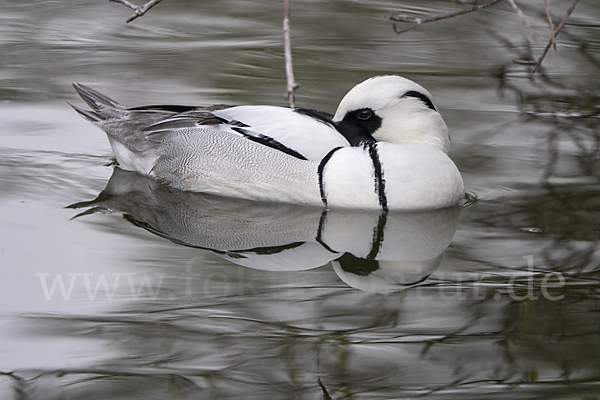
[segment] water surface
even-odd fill
[[[594,0],[581,0],[560,38],[558,52],[551,51],[535,78],[511,60],[538,55],[548,39],[542,1],[522,6],[540,37],[535,41],[509,7],[503,4],[477,14],[423,26],[398,37],[385,17],[390,11],[427,17],[463,7],[443,1],[293,1],[292,36],[299,105],[331,112],[348,89],[369,76],[393,73],[413,79],[430,90],[452,133],[452,156],[462,172],[468,191],[478,197],[471,207],[411,215],[328,212],[283,205],[252,204],[173,192],[135,175],[114,176],[110,148],[104,134],[78,116],[66,103],[82,104],[69,83],[88,84],[125,104],[286,104],[281,31],[281,3],[262,1],[167,1],[130,25],[124,22],[131,12],[118,4],[87,1],[53,2],[4,0],[0,17],[0,260],[0,389],[3,398],[167,399],[208,398],[380,399],[385,398],[479,399],[483,398],[600,399],[600,251],[600,185],[599,140],[600,6]],[[81,211],[63,207],[95,198],[104,190],[95,212],[70,220]],[[556,22],[569,5],[555,0],[551,3]]]

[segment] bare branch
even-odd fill
[[[516,64],[531,65],[532,67],[531,73],[535,73],[542,63],[545,57],[553,44],[553,38],[555,39],[566,24],[568,20],[579,1],[580,0],[574,0],[570,7],[565,14],[557,27],[554,31],[551,38],[548,42],[540,56],[535,60],[514,60],[513,62],[518,63]]]
[[[535,73],[537,69],[541,64],[549,50],[552,46],[553,43],[555,43],[555,39],[566,24],[571,15],[579,1],[580,0],[574,0],[572,4],[563,17],[560,22],[558,26],[551,36],[551,38],[539,58],[538,56],[537,64],[532,69],[532,73]]]
[[[475,6],[471,8],[440,16],[430,18],[426,19],[422,19],[399,14],[393,15],[389,15],[388,18],[393,21],[398,22],[402,22],[415,24],[411,27],[403,30],[399,30],[395,23],[393,27],[396,33],[400,34],[401,33],[412,29],[419,25],[426,23],[433,22],[454,17],[477,11],[490,7],[502,1],[507,1],[505,0],[492,0],[487,3]]]
[[[137,6],[127,0],[109,0],[110,2],[114,2],[122,4],[134,10],[134,14],[133,14],[125,21],[128,23],[145,14],[149,10],[163,0],[151,0],[141,6]]]
[[[551,35],[552,45],[555,51],[557,51],[556,38],[554,31],[555,31],[554,25],[552,20],[552,16],[549,5],[549,0],[544,0],[548,24],[551,32]]]
[[[519,7],[517,5],[515,1],[516,0],[506,0],[517,14],[527,29],[529,30],[530,34],[534,40],[537,39],[538,35],[537,33],[532,27],[528,21],[526,17]]]
[[[287,88],[286,97],[290,103],[290,108],[295,109],[295,92],[300,86],[295,80],[293,70],[291,47],[289,17],[290,19],[290,0],[285,0],[284,5],[284,16],[283,23],[284,41],[285,63],[287,82]]]
[[[422,24],[451,18],[488,8],[502,1],[507,1],[520,18],[523,23],[529,31],[531,36],[536,39],[538,35],[532,27],[523,13],[514,0],[492,0],[487,3],[475,6],[471,8],[439,16],[426,19],[422,19],[405,15],[398,14],[396,15],[389,15],[388,18],[393,21],[398,22],[412,23],[413,25],[408,28],[400,30],[395,23],[393,26],[394,31],[398,34],[408,31]]]
[[[438,21],[458,16],[488,8],[503,1],[507,2],[517,14],[534,39],[536,39],[538,35],[533,28],[524,14],[518,6],[515,0],[491,0],[484,4],[478,5],[471,8],[447,14],[426,19],[423,19],[401,14],[389,15],[388,19],[397,22],[409,23],[413,25],[408,28],[400,30],[394,22],[394,31],[398,34],[408,31],[422,24]],[[548,0],[544,0],[547,17],[551,32],[551,38],[540,56],[535,60],[513,60],[514,63],[525,65],[529,65],[532,67],[531,72],[535,73],[540,66],[552,46],[556,51],[556,38],[568,20],[579,0],[574,0],[571,6],[561,20],[556,30],[553,24]]]

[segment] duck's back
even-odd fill
[[[348,140],[336,129],[331,120],[322,113],[300,108],[292,109],[273,106],[238,106],[212,112],[215,116],[225,119],[231,124],[240,123],[245,127],[235,128],[252,138],[268,137],[309,160],[320,161],[330,151],[336,147],[344,147],[349,146]]]
[[[225,196],[267,201],[287,202],[316,205],[321,205],[317,168],[318,164],[308,160],[304,160],[281,151],[247,139],[226,129],[219,129],[212,127],[175,129],[163,138],[158,149],[159,156],[150,174],[177,189],[197,191]]]

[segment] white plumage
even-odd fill
[[[347,93],[340,103],[334,117],[334,121],[341,121],[349,111],[365,108],[371,108],[381,117],[382,121],[381,127],[372,135],[375,140],[394,144],[417,143],[429,144],[447,153],[449,149],[450,141],[448,129],[441,115],[435,110],[430,93],[420,85],[408,79],[398,76],[379,76],[367,80],[357,85]],[[423,102],[430,101],[429,105]]]
[[[265,106],[222,106],[200,107],[176,106],[153,106],[126,108],[103,95],[82,85],[73,85],[92,111],[75,108],[81,115],[106,131],[119,167],[154,177],[174,188],[240,198],[333,207],[410,210],[439,208],[454,205],[464,197],[464,187],[459,171],[447,155],[449,144],[448,129],[425,89],[410,80],[395,75],[372,78],[354,87],[342,100],[334,117],[312,110]]]
[[[271,137],[297,151],[309,160],[319,161],[332,149],[339,146],[349,146],[348,142],[335,128],[333,124],[329,124],[324,121],[320,122],[309,116],[294,111],[288,108],[268,106],[239,106],[213,112],[214,115],[230,121],[235,120],[250,126],[249,130]]]
[[[385,213],[379,210],[324,209],[313,207],[299,207],[291,204],[250,201],[171,189],[148,177],[116,168],[105,189],[94,200],[72,204],[70,208],[89,208],[77,217],[97,212],[120,212],[133,224],[177,244],[206,249],[233,263],[254,269],[274,271],[296,271],[318,268],[333,260],[333,268],[342,280],[352,286],[366,291],[385,293],[405,289],[421,282],[435,270],[443,259],[443,253],[452,240],[461,218],[462,207],[458,206],[422,212],[399,212]]]

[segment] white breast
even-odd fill
[[[379,158],[382,166],[385,183],[385,190],[389,208],[402,210],[427,209],[441,208],[457,204],[464,197],[464,185],[459,170],[453,162],[444,152],[433,146],[418,143],[398,145],[386,143],[378,143],[377,146]]]
[[[375,191],[375,179],[373,163],[367,151],[360,147],[344,147],[336,151],[326,163],[323,168],[321,179],[322,190],[328,206],[337,207],[372,208],[381,208],[380,205],[378,195]]]
[[[405,144],[399,145],[380,142],[369,147],[349,147],[338,149],[322,167],[321,187],[328,206],[335,207],[376,208],[384,208],[392,210],[411,210],[440,208],[457,204],[464,195],[463,181],[457,168],[449,157],[442,151],[432,146],[423,144]]]

